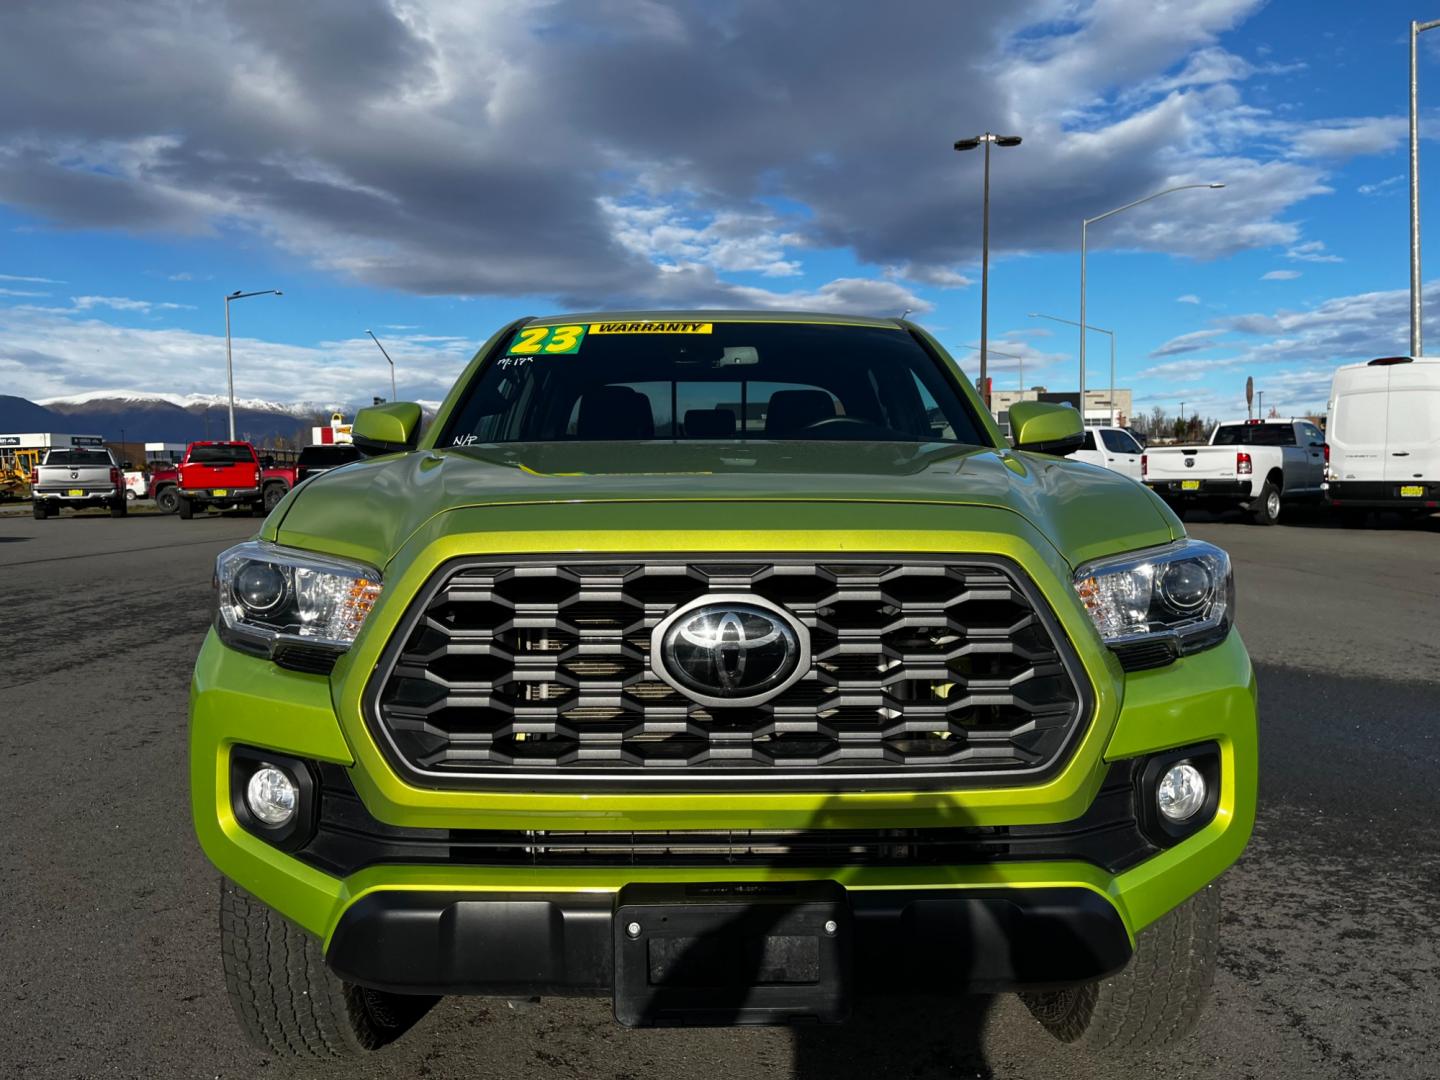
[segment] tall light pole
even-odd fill
[[[370,336],[382,353],[390,366],[392,386],[392,391],[391,402],[398,400],[396,391],[395,370],[395,365],[393,360],[378,339],[371,330],[367,329],[366,334]]]
[[[1419,213],[1418,96],[1417,60],[1419,34],[1440,26],[1440,20],[1424,22],[1412,21],[1410,37],[1410,71],[1409,94],[1410,220],[1410,355],[1422,356],[1421,261]]]
[[[1089,225],[1110,217],[1121,212],[1165,195],[1178,191],[1201,188],[1218,189],[1226,186],[1222,183],[1197,183],[1175,186],[1159,191],[1093,217],[1082,219],[1080,282],[1080,316],[1079,325],[1083,327],[1086,323],[1086,257]],[[1080,337],[1079,366],[1079,393],[1082,406],[1081,410],[1083,418],[1083,404],[1085,399],[1086,335],[1082,330]]]
[[[1020,146],[1022,137],[1014,135],[1002,135],[986,132],[982,135],[955,141],[953,148],[957,151],[969,151],[983,144],[984,148],[982,215],[982,300],[980,346],[980,383],[982,398],[989,407],[989,396],[987,379],[988,315],[988,260],[989,236],[990,149],[992,143],[1004,147]]]
[[[235,441],[234,393],[233,383],[233,372],[231,336],[230,303],[235,300],[262,295],[283,295],[282,291],[276,289],[249,292],[235,291],[225,297],[226,344],[227,364],[229,441]]]
[[[1113,331],[1091,325],[1084,329],[1109,335],[1110,341],[1110,388],[1109,399],[1110,403],[1109,414],[1110,425],[1115,426],[1115,409],[1114,402],[1115,396],[1116,350],[1115,335]],[[1078,327],[1082,325],[1078,322],[1046,314],[1030,312],[1029,317],[1046,319]],[[1084,419],[1085,402],[1083,391],[1080,396],[1080,411],[1083,425]],[[1082,331],[1082,341],[1085,336]]]
[[[1019,390],[1023,393],[1024,389],[1023,370],[1023,354],[1013,354],[996,350],[989,350],[991,355],[1002,356],[1017,359],[1017,366],[1019,386]],[[979,347],[972,345],[965,345],[964,347],[972,350],[979,351]]]

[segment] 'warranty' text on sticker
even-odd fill
[[[585,325],[527,326],[518,333],[507,351],[507,355],[518,356],[577,354],[586,332]]]
[[[589,327],[589,333],[594,334],[712,334],[713,324],[708,322],[662,321],[626,321],[617,322],[592,323]]]

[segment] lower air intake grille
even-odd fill
[[[441,569],[417,598],[383,656],[367,696],[368,719],[395,766],[412,779],[437,787],[688,788],[731,785],[845,788],[1032,781],[1060,764],[1089,712],[1078,661],[1055,620],[1018,566],[990,556],[950,559],[814,557],[756,562],[674,558],[548,562],[462,560]],[[674,609],[709,595],[754,597],[789,612],[809,636],[809,662],[798,681],[765,703],[742,708],[700,703],[658,677],[651,666],[651,632]]]

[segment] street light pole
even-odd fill
[[[1078,325],[1082,327],[1086,326],[1086,259],[1088,239],[1088,226],[1134,207],[1171,193],[1184,190],[1204,188],[1217,189],[1225,187],[1225,183],[1195,183],[1175,186],[1165,189],[1089,218],[1082,219],[1080,282],[1080,319]],[[1079,393],[1083,418],[1085,397],[1086,335],[1082,329],[1080,336],[1079,365]]]
[[[1019,146],[1023,139],[1019,136],[997,135],[988,131],[979,136],[955,141],[953,148],[957,151],[967,151],[983,144],[984,149],[982,212],[982,300],[980,346],[980,373],[979,378],[982,398],[989,408],[989,389],[987,380],[988,362],[988,261],[989,237],[990,148],[992,143],[1004,147]]]
[[[1110,372],[1109,417],[1111,427],[1115,424],[1115,407],[1116,349],[1115,340],[1116,336],[1113,331],[1091,325],[1083,329],[1108,335],[1110,340]],[[1032,312],[1027,314],[1032,318],[1042,318],[1078,327],[1082,325],[1076,321],[1045,314]],[[1082,392],[1080,399],[1080,411],[1083,425],[1084,421],[1084,397]],[[1081,337],[1084,341],[1085,334],[1082,329]]]
[[[1009,357],[1017,360],[1017,366],[1019,385],[1019,390],[1023,393],[1024,389],[1023,368],[1023,355],[1003,352],[996,350],[989,350],[990,355]],[[973,350],[979,351],[979,346],[967,345],[963,347]]]
[[[1421,261],[1419,207],[1418,100],[1418,34],[1440,26],[1440,20],[1424,22],[1412,21],[1410,39],[1409,120],[1410,192],[1410,355],[1422,356],[1422,334]]]
[[[226,348],[228,397],[228,415],[229,441],[235,441],[234,391],[231,334],[230,305],[231,301],[262,295],[283,295],[282,291],[277,289],[243,292],[239,290],[225,296]]]
[[[392,386],[392,391],[391,402],[398,400],[396,389],[395,372],[395,365],[393,360],[378,339],[371,330],[367,329],[366,334],[370,336],[382,353],[390,366]]]

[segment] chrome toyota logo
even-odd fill
[[[674,611],[653,630],[651,645],[652,667],[660,678],[701,704],[734,706],[755,705],[770,699],[797,681],[809,667],[809,642],[807,629],[786,611],[761,598],[746,594],[703,597]]]

